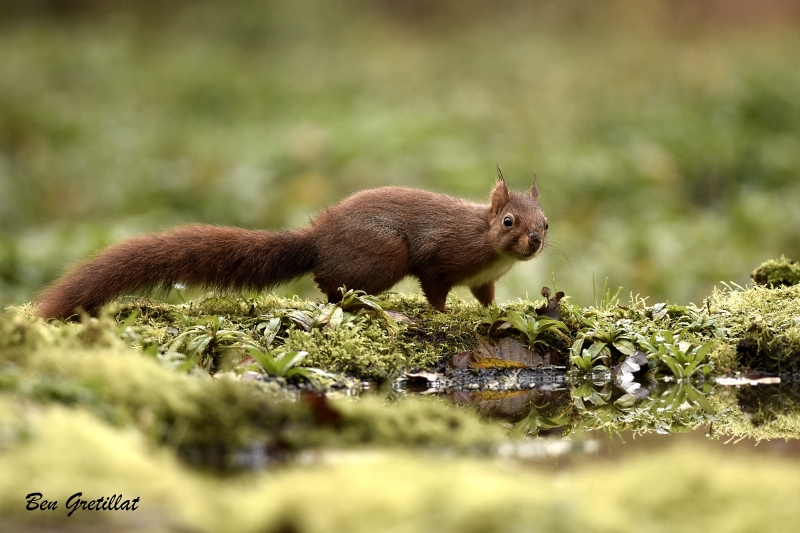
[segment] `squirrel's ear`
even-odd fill
[[[539,194],[537,185],[536,181],[536,175],[534,171],[534,179],[532,187],[530,193],[531,198],[536,201],[538,202],[539,198]]]
[[[496,216],[510,200],[510,195],[504,180],[498,182],[491,195],[491,206],[490,213],[492,217]]]

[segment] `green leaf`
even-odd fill
[[[665,410],[671,410],[673,403],[683,395],[681,394],[683,386],[680,383],[670,388],[661,398],[660,401],[656,403],[656,407],[659,407]],[[678,404],[682,403],[682,399]]]
[[[683,368],[679,365],[677,363],[670,355],[664,355],[659,357],[662,362],[667,365],[674,375],[679,378],[683,377]]]
[[[593,391],[589,397],[588,400],[589,401],[593,404],[597,406],[602,406],[606,404],[607,403],[602,396],[601,396],[595,391]]]
[[[250,347],[248,350],[252,356],[261,367],[264,372],[270,375],[277,375],[278,373],[276,362],[272,355],[268,352],[263,351],[257,348]]]
[[[631,394],[625,394],[616,400],[614,403],[617,407],[624,408],[629,408],[634,406],[637,400],[636,397]]]
[[[570,349],[573,356],[580,356],[584,342],[584,338],[580,338],[576,340],[575,340],[573,344]]]
[[[277,335],[280,330],[281,321],[278,317],[273,317],[265,324],[262,342],[263,342],[265,346],[269,346],[273,342]]]
[[[697,358],[698,362],[704,360],[710,348],[715,344],[711,341],[705,343],[695,350],[695,357]]]
[[[310,331],[314,326],[315,320],[308,314],[302,311],[297,310],[293,310],[286,314],[287,317],[306,331]]]
[[[341,307],[336,307],[336,308],[330,318],[328,323],[326,327],[329,329],[335,329],[340,326],[343,321],[344,314]]]
[[[606,348],[606,343],[598,341],[595,341],[590,348],[587,349],[587,354],[593,361],[603,349]]]
[[[528,322],[521,315],[514,311],[510,311],[507,315],[508,320],[514,328],[527,335],[528,326]]]
[[[711,414],[715,412],[712,406],[705,396],[690,385],[686,385],[686,394],[689,399],[693,402],[701,407],[702,409]]]
[[[634,345],[630,341],[624,340],[618,340],[613,343],[613,346],[622,353],[627,356],[634,354],[635,349]]]
[[[206,349],[210,343],[213,338],[209,335],[201,335],[194,338],[187,346],[187,351],[191,353],[202,354]]]
[[[521,438],[526,436],[531,430],[531,423],[530,416],[527,416],[516,423],[513,427],[510,432],[510,436],[513,438]]]
[[[294,352],[285,352],[275,358],[277,371],[279,376],[284,375],[285,371],[291,368],[308,355],[308,352],[304,351],[296,351]]]

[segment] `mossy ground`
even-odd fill
[[[518,301],[488,309],[453,298],[446,314],[432,312],[420,296],[386,295],[377,309],[367,297],[351,307],[270,296],[254,298],[210,298],[176,306],[142,299],[115,306],[99,318],[84,317],[80,323],[42,322],[30,306],[8,309],[0,320],[0,511],[8,528],[93,526],[123,530],[270,531],[406,531],[435,528],[446,531],[509,531],[534,522],[543,530],[627,531],[656,521],[672,530],[695,529],[704,523],[745,531],[753,524],[776,531],[799,518],[781,494],[791,494],[798,472],[776,462],[715,456],[703,448],[660,451],[647,457],[560,474],[534,468],[512,474],[494,455],[500,443],[551,428],[575,437],[586,431],[682,432],[706,426],[715,437],[797,438],[800,433],[796,396],[788,385],[773,395],[765,388],[746,393],[712,387],[710,376],[743,368],[742,342],[757,332],[769,347],[779,338],[795,339],[800,313],[800,286],[717,290],[699,306],[645,305],[638,299],[624,306],[608,295],[597,307],[579,308],[564,300],[561,313],[570,333],[545,331],[539,339],[552,345],[581,338],[587,343],[607,342],[612,359],[623,359],[627,344],[671,331],[689,346],[711,341],[706,381],[677,380],[661,385],[644,401],[633,402],[611,388],[576,375],[566,397],[549,405],[535,404],[513,427],[481,419],[475,408],[457,407],[444,398],[410,398],[395,391],[353,399],[334,392],[322,408],[304,396],[312,387],[300,378],[243,379],[249,344],[274,353],[308,350],[300,365],[321,370],[312,377],[317,387],[347,391],[361,378],[387,384],[407,369],[441,369],[448,357],[468,349],[511,311],[532,318],[542,301]],[[142,498],[141,514],[77,512],[65,522],[65,499],[77,490],[94,497],[119,493]],[[60,501],[60,511],[31,513],[24,510],[24,496],[32,491]],[[245,469],[266,464],[281,465],[246,475]],[[782,361],[795,361],[798,351],[784,350]],[[650,375],[668,375],[666,366],[655,366]],[[301,457],[317,457],[304,467]],[[602,494],[591,488],[602,481]]]

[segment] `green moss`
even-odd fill
[[[13,381],[7,380],[3,389],[7,394],[45,404],[56,403],[87,408],[102,418],[117,425],[136,427],[156,443],[165,443],[176,447],[182,455],[198,462],[220,467],[230,466],[230,454],[256,440],[271,440],[277,437],[279,429],[286,419],[292,417],[297,421],[311,420],[311,415],[300,406],[278,401],[271,395],[250,384],[199,376],[189,376],[169,371],[155,361],[133,351],[86,350],[82,351],[61,349],[29,352],[23,365],[10,366],[6,360],[0,369],[1,374],[14,377]],[[218,461],[208,461],[209,454],[216,454]]]
[[[779,287],[772,289],[757,286],[743,290],[723,290],[715,289],[709,304],[712,311],[722,322],[724,327],[729,328],[729,337],[734,338],[739,336],[756,324],[779,330],[784,330],[800,325],[800,286],[784,287]]]
[[[214,500],[202,505],[192,505],[190,500],[206,496],[202,479],[188,477],[166,450],[160,451],[151,448],[138,432],[109,426],[88,413],[53,406],[24,411],[3,397],[0,401],[0,412],[15,412],[16,424],[25,424],[32,437],[7,449],[0,457],[4,474],[0,480],[0,512],[6,521],[21,527],[29,527],[33,524],[63,527],[71,522],[119,527],[126,523],[133,526],[142,519],[153,531],[168,530],[175,523],[196,529],[205,527],[213,517]],[[92,513],[79,511],[67,518],[66,499],[78,491],[95,498],[121,493],[127,498],[141,497],[141,512],[126,513],[118,512]],[[31,492],[41,492],[46,500],[58,500],[58,510],[33,513],[25,510],[24,497]],[[3,420],[3,429],[8,428],[8,420]]]
[[[500,425],[480,420],[474,411],[457,406],[444,398],[413,398],[401,399],[390,404],[380,398],[368,397],[353,401],[337,401],[334,405],[343,413],[343,420],[334,433],[326,430],[305,434],[302,438],[317,445],[329,446],[356,445],[375,445],[383,447],[450,449],[462,452],[478,452],[484,454],[494,451],[495,447],[504,440],[506,433]]]
[[[795,438],[800,432],[800,383],[792,382],[785,382],[769,387],[750,387],[742,388],[736,391],[736,400],[739,407],[753,427],[754,438]]]
[[[120,337],[149,353],[157,352],[159,359],[190,369],[195,364],[211,372],[233,369],[248,352],[243,347],[250,345],[277,352],[302,350],[309,353],[302,365],[353,377],[384,380],[409,369],[434,369],[452,355],[473,348],[479,335],[487,335],[489,325],[512,311],[534,316],[540,301],[522,301],[486,308],[454,298],[448,302],[448,313],[433,312],[422,296],[385,295],[383,306],[405,314],[411,320],[395,323],[372,309],[353,309],[343,312],[334,305],[293,298],[288,299],[267,295],[254,299],[232,298],[209,298],[175,306],[141,299],[116,308],[117,320],[122,322],[133,313],[139,313],[129,325],[117,326],[107,318],[85,319],[83,327],[62,324],[52,328],[22,318],[29,310],[20,311],[2,325],[5,335],[2,344],[32,347],[48,342],[61,346],[123,346]],[[792,370],[796,367],[800,303],[800,289],[796,286],[772,288],[718,289],[700,306],[655,305],[647,308],[638,300],[625,307],[610,302],[601,309],[578,307],[562,301],[562,315],[570,330],[568,337],[560,332],[545,332],[542,340],[561,351],[563,359],[572,339],[586,337],[588,342],[629,342],[638,347],[652,337],[670,331],[681,341],[698,345],[712,340],[715,344],[708,357],[721,372],[735,370],[737,364],[772,371],[777,368]],[[730,346],[757,346],[734,355]],[[625,356],[623,352],[611,351],[613,365]]]
[[[731,374],[740,368],[736,346],[718,341],[711,349],[708,354],[708,359],[714,363],[714,368],[716,373],[723,375]]]
[[[735,388],[721,388],[718,395],[710,399],[721,414],[714,423],[711,430],[713,437],[725,440],[745,438],[751,438],[755,440],[796,439],[800,436],[800,408],[796,384],[782,384],[778,385]]]
[[[369,378],[379,378],[384,379],[406,367],[408,363],[403,346],[393,339],[379,323],[363,317],[353,322],[341,325],[335,329],[330,330],[314,329],[308,332],[298,329],[291,329],[286,337],[284,348],[290,351],[301,350],[310,352],[305,364],[332,372],[339,372]]]
[[[767,372],[790,373],[800,370],[800,285],[785,287],[777,287],[773,289],[758,286],[745,290],[734,290],[716,291],[710,300],[710,306],[724,328],[725,340],[732,346],[736,347],[736,358],[738,366]],[[730,348],[717,353],[725,353],[730,361]]]
[[[81,323],[63,323],[55,321],[50,325],[35,316],[33,307],[29,304],[18,308],[8,308],[0,314],[0,350],[5,351],[8,358],[8,352],[22,352],[44,348],[85,348],[90,347],[123,348],[129,345],[118,336],[118,326],[108,315],[98,318],[83,317]]]
[[[61,350],[57,354],[51,351],[31,352],[24,367],[2,367],[4,397],[15,397],[47,405],[53,403],[86,408],[115,425],[135,427],[154,441],[176,447],[180,454],[194,463],[230,468],[234,452],[256,443],[270,444],[279,443],[288,450],[299,450],[323,444],[337,446],[372,444],[487,450],[490,444],[498,442],[501,437],[499,428],[479,423],[477,414],[458,409],[439,400],[411,399],[388,405],[377,399],[337,402],[334,408],[342,412],[342,422],[335,427],[320,426],[306,402],[298,402],[279,391],[265,390],[257,384],[235,380],[182,375],[168,370],[136,352],[78,351]]]
[[[800,263],[789,260],[784,256],[777,260],[769,260],[761,264],[757,269],[752,272],[751,276],[757,284],[771,287],[800,285]]]
[[[218,369],[220,359],[226,356],[235,360],[247,354],[241,348],[243,344],[251,344],[275,351],[305,351],[309,353],[302,364],[329,372],[343,373],[360,378],[384,380],[408,368],[431,368],[450,355],[466,350],[476,343],[476,326],[487,313],[481,306],[454,300],[448,313],[433,312],[424,297],[387,295],[383,302],[386,308],[405,314],[413,319],[413,324],[390,323],[378,313],[368,309],[354,309],[343,313],[338,321],[330,321],[334,305],[293,298],[280,298],[273,295],[266,295],[253,299],[229,298],[209,298],[175,306],[139,299],[118,308],[117,315],[120,321],[134,312],[140,312],[128,332],[128,338],[145,347],[154,346],[161,354],[174,350],[186,357],[198,357],[204,367]],[[206,326],[211,317],[217,317],[219,330],[233,333],[216,337],[213,342],[203,344],[200,352],[190,351],[191,341],[203,335],[213,335]],[[274,319],[279,320],[279,330],[267,339],[264,325]]]

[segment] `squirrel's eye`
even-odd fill
[[[546,232],[549,228],[549,225],[546,221],[545,226],[545,230]]]
[[[513,221],[511,217],[510,216],[506,216],[503,221],[503,225],[506,227],[510,227],[513,225]]]

